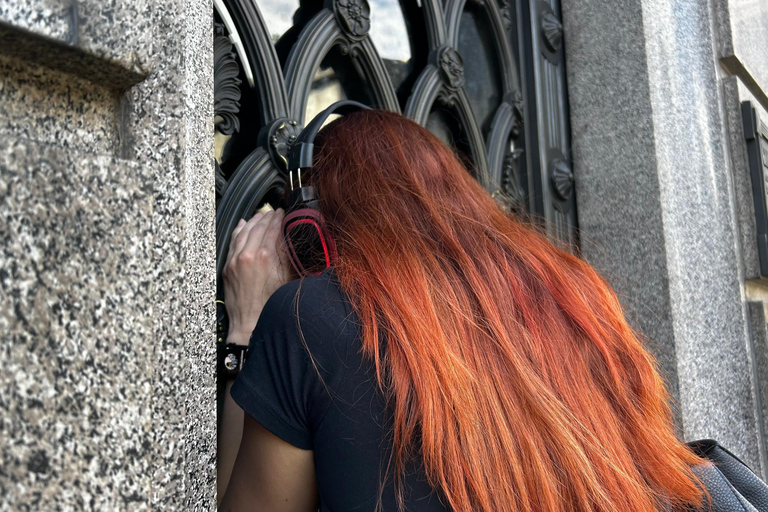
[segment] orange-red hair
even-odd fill
[[[402,116],[384,111],[363,111],[341,117],[322,130],[316,144],[316,163],[310,179],[318,187],[322,208],[336,241],[340,257],[335,270],[363,325],[363,353],[375,361],[378,382],[394,410],[394,476],[399,489],[408,457],[421,456],[429,480],[454,510],[656,510],[702,505],[702,491],[690,468],[701,461],[674,436],[666,391],[653,358],[627,323],[613,289],[589,264],[556,246],[530,226],[501,209],[440,140],[424,128]]]

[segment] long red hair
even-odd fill
[[[408,457],[421,457],[428,477],[453,510],[653,510],[701,506],[703,493],[690,467],[701,461],[674,436],[668,395],[653,359],[626,321],[614,291],[590,265],[553,244],[525,222],[504,211],[437,137],[411,120],[387,111],[362,111],[339,118],[320,131],[316,145],[316,163],[310,179],[318,188],[322,208],[340,253],[336,273],[363,325],[363,353],[375,362],[377,382],[390,401],[394,416],[393,474],[399,490]]]

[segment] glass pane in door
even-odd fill
[[[487,137],[495,113],[502,100],[503,90],[500,73],[500,62],[491,30],[490,21],[483,8],[468,2],[461,16],[459,32],[458,50],[463,59],[465,82],[464,87],[470,102],[475,119],[484,137]]]
[[[420,2],[411,0],[370,0],[371,14],[371,28],[369,34],[386,68],[397,95],[401,108],[405,108],[409,94],[419,74],[426,65],[429,49],[426,26]]]
[[[373,105],[373,97],[369,83],[354,59],[342,54],[337,45],[328,53],[315,73],[306,105],[304,123],[305,124],[326,107],[337,101],[344,99],[352,99],[368,105]],[[335,117],[331,116],[329,120]]]
[[[299,8],[299,0],[257,0],[258,9],[265,23],[271,39],[273,43],[277,43],[282,36],[294,25],[294,15]]]

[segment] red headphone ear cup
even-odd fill
[[[323,216],[318,210],[311,208],[302,208],[289,213],[284,217],[281,228],[286,245],[287,252],[293,267],[300,276],[316,275],[334,264],[337,258],[335,242],[327,229]]]
[[[283,219],[281,229],[287,253],[292,266],[298,275],[303,276],[307,274],[301,263],[300,259],[296,253],[296,250],[292,242],[290,235],[290,228],[291,222],[287,217]]]

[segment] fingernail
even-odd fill
[[[238,222],[237,227],[241,227],[245,224],[245,220],[244,219],[240,219]]]

